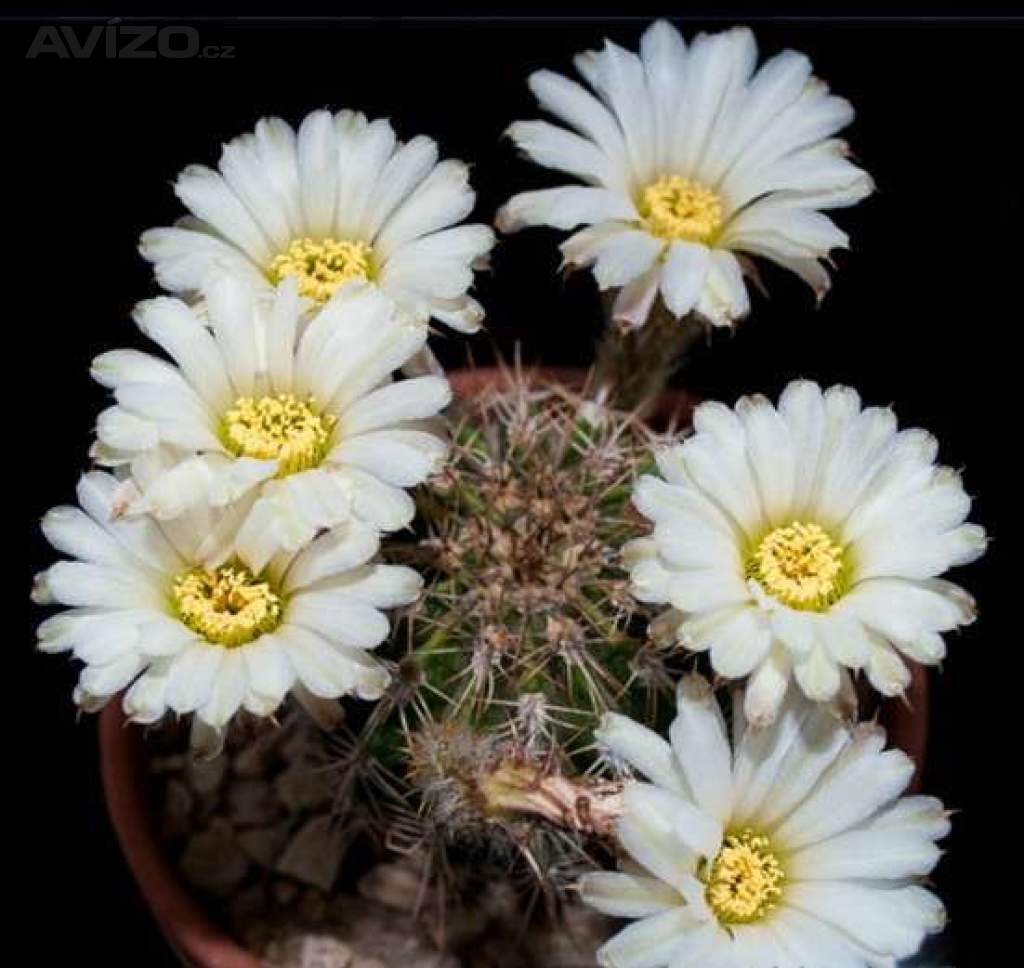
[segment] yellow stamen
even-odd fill
[[[762,539],[747,563],[747,577],[755,579],[770,595],[794,609],[812,611],[825,611],[842,593],[845,586],[846,561],[843,547],[817,524],[794,521],[787,525],[775,528]]]
[[[370,279],[373,274],[373,249],[363,241],[327,238],[318,241],[307,237],[293,240],[285,252],[276,256],[268,268],[268,276],[275,285],[288,276],[297,276],[301,294],[321,304],[327,301],[342,284],[354,279]]]
[[[204,568],[192,569],[179,576],[173,584],[174,606],[181,621],[209,642],[231,648],[243,645],[277,628],[282,616],[282,602],[280,596],[272,590],[268,582],[258,580],[243,564],[224,565],[212,571]]]
[[[700,183],[678,175],[670,175],[661,178],[643,189],[638,200],[638,210],[648,231],[660,238],[670,241],[682,240],[704,243],[710,243],[723,224],[723,205],[718,195]]]
[[[304,401],[289,393],[283,393],[276,396],[240,397],[226,413],[223,422],[223,437],[226,445],[233,454],[265,460],[277,459],[279,463],[278,476],[282,477],[316,466],[326,454],[336,419],[335,415],[315,413],[312,397]]]
[[[707,866],[702,878],[706,886],[705,897],[721,924],[744,924],[760,920],[774,909],[781,894],[785,875],[767,837],[756,835],[747,828],[737,834],[726,836],[724,845],[712,863]]]

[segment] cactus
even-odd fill
[[[595,746],[591,735],[602,713],[613,709],[656,724],[668,714],[677,653],[648,635],[648,616],[629,594],[620,556],[623,545],[646,530],[628,501],[634,478],[648,468],[657,436],[633,415],[607,410],[561,387],[535,385],[517,371],[479,398],[461,404],[452,426],[452,457],[439,478],[419,493],[420,535],[387,541],[387,559],[412,564],[429,578],[423,595],[398,627],[389,647],[395,673],[392,689],[362,724],[350,722],[338,763],[340,812],[347,813],[363,802],[359,791],[371,793],[375,832],[384,848],[428,855],[434,875],[448,874],[450,892],[493,870],[519,866],[526,882],[556,893],[587,863],[586,849],[607,833],[616,813],[621,773]]]

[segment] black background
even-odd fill
[[[34,654],[32,628],[40,616],[26,603],[30,575],[51,560],[36,525],[45,508],[71,499],[103,392],[88,379],[88,361],[100,350],[139,343],[127,316],[134,301],[156,290],[135,248],[141,229],[168,223],[180,213],[169,183],[187,162],[215,163],[220,144],[271,112],[296,122],[313,107],[352,107],[392,119],[402,139],[423,132],[438,139],[443,154],[471,161],[483,221],[513,192],[565,180],[518,160],[502,132],[512,120],[537,116],[524,78],[540,66],[569,72],[571,56],[608,36],[634,49],[648,17],[257,21],[195,20],[173,20],[198,27],[204,45],[234,46],[233,58],[131,60],[24,58],[38,24],[19,20],[0,24],[0,59],[6,96],[2,152],[5,261],[1,342],[5,487],[17,482],[17,522],[19,552],[7,552],[6,615],[20,618],[6,627],[2,723],[10,762],[2,789],[16,816],[7,821],[9,889],[33,918],[30,964],[172,965],[115,847],[97,783],[94,720],[77,720],[68,696],[75,676],[68,662]],[[872,403],[893,403],[902,424],[926,426],[939,436],[943,462],[964,468],[977,519],[995,536],[986,557],[958,578],[979,597],[981,621],[951,640],[951,657],[933,680],[934,707],[926,788],[960,811],[936,880],[950,908],[957,967],[980,964],[996,869],[1019,860],[1019,822],[1015,811],[993,821],[987,813],[1020,760],[1014,717],[1020,670],[1013,499],[1019,491],[1021,170],[1015,130],[1020,124],[1022,24],[1011,20],[768,17],[763,14],[679,21],[686,31],[751,22],[765,56],[787,46],[809,53],[819,75],[855,104],[859,116],[845,135],[879,186],[878,194],[837,219],[852,237],[852,252],[839,254],[834,287],[820,310],[797,279],[766,267],[770,300],[755,295],[752,318],[697,349],[679,381],[700,395],[733,401],[742,392],[777,393],[794,375],[852,384]],[[559,278],[556,233],[534,230],[503,240],[477,290],[488,311],[490,336],[435,338],[435,347],[449,366],[492,357],[492,338],[508,356],[519,341],[524,359],[563,364],[587,362],[601,319],[590,274]],[[984,917],[971,916],[978,895],[986,895]]]

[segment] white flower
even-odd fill
[[[541,106],[573,131],[542,121],[516,122],[508,132],[521,150],[540,165],[573,175],[587,184],[524,193],[513,197],[499,214],[498,225],[504,232],[541,224],[565,230],[588,226],[561,245],[566,264],[593,267],[600,289],[621,288],[614,306],[614,318],[634,326],[644,323],[660,291],[668,310],[677,318],[694,311],[714,325],[728,325],[748,314],[750,302],[742,276],[752,268],[733,253],[763,256],[800,275],[821,298],[830,285],[822,260],[849,240],[820,210],[851,205],[873,191],[870,177],[847,159],[847,144],[831,136],[851,122],[854,109],[812,74],[809,59],[788,49],[769,60],[755,73],[758,49],[748,28],[697,37],[688,48],[675,28],[661,20],[644,32],[639,57],[608,41],[604,51],[578,55],[576,67],[593,90],[547,70],[534,73],[528,81]]]
[[[248,513],[237,539],[238,554],[249,567],[259,572],[278,549],[298,550],[320,530],[341,524],[356,516],[387,532],[406,526],[415,514],[414,502],[403,489],[421,483],[441,466],[447,444],[428,422],[450,401],[447,380],[436,375],[390,382],[392,373],[425,344],[427,328],[394,314],[390,300],[364,284],[344,287],[306,325],[295,280],[286,280],[276,289],[272,304],[264,309],[244,282],[224,274],[204,289],[205,318],[177,299],[162,297],[139,304],[134,316],[141,330],[165,350],[176,365],[130,349],[103,353],[93,363],[93,377],[113,390],[117,403],[99,415],[95,459],[109,465],[130,462],[133,479],[141,493],[120,502],[118,509],[168,520],[197,505],[225,507],[240,503]]]
[[[980,556],[987,545],[984,529],[964,522],[971,505],[956,471],[935,464],[937,441],[919,428],[898,431],[894,414],[886,408],[864,408],[856,391],[836,385],[823,393],[818,384],[796,380],[784,390],[777,408],[761,396],[740,399],[734,410],[712,401],[695,409],[693,436],[656,456],[663,479],[646,475],[635,485],[633,504],[655,524],[653,537],[640,539],[624,550],[637,598],[673,606],[657,622],[691,649],[708,650],[716,673],[733,679],[751,674],[746,715],[758,724],[772,719],[792,673],[807,696],[825,702],[849,686],[846,669],[863,670],[874,687],[887,697],[903,693],[910,674],[895,649],[917,662],[936,664],[946,653],[942,633],[974,620],[974,602],[961,588],[935,576]]]
[[[158,282],[167,290],[192,296],[201,289],[212,266],[225,266],[260,290],[269,290],[283,278],[297,277],[302,294],[321,303],[349,279],[368,280],[390,294],[400,308],[417,320],[437,319],[465,333],[477,330],[484,315],[481,306],[467,294],[475,268],[483,268],[494,241],[492,230],[482,224],[451,227],[469,214],[475,201],[464,162],[448,160],[439,163],[436,142],[421,135],[402,145],[387,120],[368,121],[360,112],[319,110],[307,115],[296,132],[280,118],[264,118],[253,131],[224,145],[218,172],[198,164],[184,169],[175,185],[175,193],[193,215],[173,227],[152,229],[142,234],[141,254],[154,264]]]
[[[240,707],[258,716],[271,716],[291,689],[327,700],[350,694],[366,699],[378,699],[390,679],[387,670],[368,653],[389,635],[389,622],[380,610],[409,603],[417,597],[422,581],[413,569],[372,563],[378,548],[377,531],[356,521],[319,537],[297,554],[281,553],[258,573],[240,563],[234,546],[232,515],[204,508],[187,513],[170,522],[114,516],[120,483],[108,473],[96,471],[82,476],[77,493],[81,507],[59,506],[46,513],[41,526],[52,546],[73,560],[60,561],[38,576],[33,597],[38,603],[71,606],[44,621],[38,629],[39,647],[45,652],[71,652],[84,663],[75,699],[91,711],[128,686],[123,702],[127,715],[140,724],[155,723],[168,709],[180,714],[195,713],[199,721],[219,733]]]
[[[617,714],[606,714],[597,738],[651,781],[627,786],[617,833],[622,846],[640,869],[586,875],[581,884],[583,900],[608,914],[638,920],[610,940],[597,954],[601,965],[617,968],[887,968],[918,950],[925,934],[940,930],[945,922],[942,902],[915,881],[933,869],[941,853],[934,842],[949,833],[949,820],[939,800],[917,796],[898,799],[913,775],[913,763],[900,750],[884,750],[885,732],[874,724],[848,728],[823,708],[794,695],[772,727],[758,730],[736,723],[733,752],[719,706],[705,680],[693,675],[679,683],[677,717],[670,730],[671,745],[649,729]]]

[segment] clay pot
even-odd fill
[[[151,807],[142,730],[126,724],[119,702],[111,702],[99,716],[99,738],[103,787],[110,818],[129,866],[165,938],[184,964],[198,968],[260,968],[260,961],[215,925],[168,859],[156,831],[155,814]],[[928,715],[928,684],[926,671],[915,665],[905,701],[884,701],[879,717],[888,729],[891,743],[907,752],[917,765],[916,788],[925,756]],[[504,380],[503,371],[490,367],[456,372],[448,375],[458,397],[471,397]],[[676,391],[665,395],[652,418],[652,423],[685,426],[694,401],[687,394]],[[580,388],[585,376],[580,370],[545,369],[534,372],[538,380]]]

